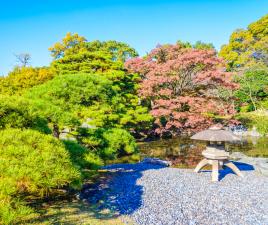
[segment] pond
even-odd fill
[[[206,145],[204,142],[200,142],[194,141],[188,138],[182,137],[170,139],[163,139],[155,141],[138,143],[142,158],[149,157],[154,157],[162,159],[171,161],[175,167],[192,168],[200,161],[202,157],[201,153],[204,149]],[[226,144],[226,150],[230,152],[241,152],[249,156],[256,157],[268,157],[268,137],[255,138],[255,137],[244,139],[240,142],[230,144]]]

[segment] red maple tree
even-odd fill
[[[213,116],[231,115],[235,113],[234,106],[220,97],[219,88],[234,89],[238,86],[231,81],[231,74],[225,71],[222,60],[218,58],[214,50],[204,50],[184,47],[178,43],[174,45],[168,45],[158,46],[154,49],[144,58],[135,58],[126,62],[125,66],[130,72],[138,73],[143,77],[140,87],[139,93],[142,99],[147,100],[151,108],[150,113],[154,116],[156,128],[155,132],[161,135],[165,133],[169,133],[176,135],[185,132],[195,132],[206,128],[213,124]]]

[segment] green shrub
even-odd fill
[[[80,140],[83,144],[89,148],[94,149],[98,155],[105,160],[109,159],[113,159],[124,156],[132,154],[137,152],[137,146],[134,137],[127,131],[123,129],[118,128],[114,128],[108,129],[101,128],[97,129],[82,129],[79,131],[81,135]]]
[[[0,128],[32,128],[40,131],[46,133],[50,133],[50,129],[48,127],[46,119],[43,118],[38,115],[37,115],[36,111],[33,107],[32,103],[28,100],[24,98],[17,96],[12,97],[3,95],[0,95]]]
[[[14,222],[19,221],[26,217],[28,215],[32,213],[34,211],[29,207],[25,206],[25,204],[16,199],[15,199],[10,196],[0,196],[0,224],[7,225],[14,224]]]
[[[62,142],[48,135],[42,134],[37,131],[31,130],[9,129],[0,131],[0,215],[0,224],[7,224],[19,220],[21,216],[30,212],[29,208],[25,206],[23,199],[32,197],[39,198],[49,195],[54,189],[68,185],[76,185],[81,182],[81,175],[78,169],[74,167],[69,154]]]
[[[47,134],[51,133],[55,131],[55,126],[59,130],[66,126],[71,126],[80,125],[79,120],[77,117],[67,110],[62,109],[60,105],[55,104],[55,105],[48,101],[41,99],[28,98],[19,96],[12,96],[0,95],[0,128],[30,128]]]
[[[16,182],[11,178],[5,178],[1,177],[0,182],[0,224],[12,224],[12,222],[17,221],[23,218],[32,212],[31,208],[26,206],[25,202],[21,201],[18,197],[15,197],[17,191],[16,188]]]
[[[109,155],[120,157],[131,154],[135,153],[137,150],[137,146],[135,140],[130,133],[125,130],[116,128],[115,129],[111,129],[107,130],[103,133],[104,143],[105,141],[105,146],[103,149],[103,154],[106,156],[111,156]]]
[[[258,110],[258,111],[246,113],[242,113],[238,114],[236,118],[242,122],[242,124],[246,125],[247,127],[251,129],[254,127],[256,127],[257,131],[263,135],[264,135],[268,134],[268,114],[261,110]]]
[[[101,159],[98,155],[86,148],[73,141],[64,141],[65,146],[66,148],[69,152],[71,156],[71,159],[74,165],[75,165],[81,169],[81,170],[86,169],[98,169],[103,163]]]

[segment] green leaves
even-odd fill
[[[123,64],[128,58],[134,57],[138,55],[136,51],[128,45],[124,43],[115,41],[109,41],[103,42],[97,41],[87,42],[85,38],[80,36],[76,34],[67,33],[61,42],[56,43],[53,47],[49,48],[55,60],[52,62],[52,66],[58,74],[68,74],[77,72],[84,73],[99,73],[115,71],[119,70],[123,70]]]
[[[139,105],[138,104],[138,98],[133,89],[133,85],[128,85],[131,75],[120,80],[112,81],[104,75],[90,74],[73,74],[68,75],[61,75],[46,83],[38,86],[28,91],[24,96],[34,102],[36,108],[44,118],[51,122],[57,123],[61,126],[66,125],[77,125],[89,118],[91,119],[90,124],[99,127],[118,127],[130,129],[139,123],[150,122],[151,118],[148,114],[147,109]]]
[[[99,128],[97,129],[92,129],[90,130],[84,129],[80,132],[79,141],[89,148],[90,148],[103,158],[104,160],[113,159],[123,156],[135,153],[137,152],[137,146],[135,140],[130,133],[123,129],[117,128]]]
[[[236,81],[240,84],[240,88],[235,92],[235,96],[239,99],[239,103],[242,104],[248,103],[249,105],[247,112],[248,111],[256,110],[261,104],[261,102],[265,100],[268,96],[268,71],[264,69],[260,69],[254,68],[250,70],[248,70],[243,74],[239,76],[236,77]]]
[[[47,119],[40,114],[36,111],[36,107],[31,100],[22,97],[8,96],[0,95],[0,127],[1,129],[8,128],[30,128],[38,130],[45,133],[50,133],[50,130],[47,123]]]
[[[64,57],[57,60],[52,63],[52,67],[57,73],[62,74],[69,74],[78,72],[83,73],[100,73],[109,71],[118,70],[122,69],[122,65],[124,65],[120,62],[114,62],[111,55],[101,51],[97,52],[91,52],[86,51],[72,55],[69,55]]]
[[[74,168],[70,160],[70,157],[63,144],[58,140],[48,135],[42,134],[36,131],[31,130],[7,129],[0,132],[1,136],[0,147],[1,155],[0,159],[1,163],[0,167],[1,175],[4,176],[15,179],[18,186],[18,192],[24,191],[41,196],[50,191],[50,189],[70,183],[77,179],[80,179],[79,171]]]
[[[63,144],[58,140],[49,135],[42,134],[33,130],[9,129],[0,131],[0,172],[1,176],[0,183],[0,224],[12,224],[18,221],[23,217],[32,212],[31,208],[26,206],[24,201],[26,197],[33,196],[40,198],[47,195],[57,188],[72,184],[81,183],[81,175],[79,170],[74,165],[71,160],[69,152],[65,148]]]
[[[113,90],[111,88],[112,82],[108,81],[108,80],[97,75],[83,74],[77,74],[75,75],[69,75],[59,76],[52,80],[42,85],[36,87],[30,90],[25,96],[29,98],[34,99],[40,98],[61,107],[65,110],[79,109],[79,106],[89,106],[95,103],[107,100],[108,96],[113,94]]]

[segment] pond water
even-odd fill
[[[192,168],[200,161],[202,157],[201,152],[205,149],[206,143],[194,141],[188,138],[180,137],[179,138],[167,139],[163,139],[155,141],[138,143],[142,158],[149,157],[154,157],[162,159],[171,161],[173,165],[177,167]],[[268,157],[268,137],[262,137],[260,138],[250,138],[244,139],[240,142],[225,145],[226,150],[230,152],[242,152],[248,156],[257,157]]]

